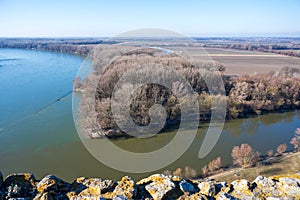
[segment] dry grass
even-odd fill
[[[228,171],[226,171],[220,174],[215,175],[211,177],[219,181],[223,181],[230,182],[237,179],[246,179],[250,181],[254,180],[256,177],[260,175],[268,177],[269,176],[281,174],[292,174],[297,173],[300,171],[299,166],[300,168],[300,152],[296,152],[298,153],[288,154],[284,155],[286,156],[274,158],[277,160],[273,163],[269,165],[264,165],[245,169],[239,168]]]

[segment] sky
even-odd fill
[[[219,36],[223,37],[234,36],[300,36],[300,0],[206,0],[99,0],[0,0],[0,37],[91,37],[114,36],[124,32],[142,28],[158,28],[171,30],[189,36]]]

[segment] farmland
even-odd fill
[[[205,56],[204,50],[199,47],[189,47],[187,50],[191,55],[197,59],[207,59],[207,56],[211,58],[212,60],[216,61],[225,65],[227,74],[234,74],[239,75],[244,74],[263,73],[267,73],[271,71],[277,71],[283,67],[288,66],[298,68],[300,68],[300,58],[293,57],[282,55],[270,53],[261,52],[253,51],[247,51],[227,49],[217,48],[204,48],[207,53]]]

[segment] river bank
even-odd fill
[[[291,174],[295,173],[299,171],[300,159],[300,152],[299,151],[295,152],[287,152],[282,155],[270,157],[267,157],[259,163],[263,163],[256,166],[247,168],[235,167],[230,167],[230,168],[219,173],[217,173],[208,177],[209,179],[213,179],[225,181],[229,182],[234,180],[238,178],[251,180],[260,175],[265,176],[270,176],[276,174]]]
[[[259,176],[253,181],[249,181],[245,179],[239,180],[235,180],[229,183],[210,180],[205,181],[190,179],[184,179],[174,176],[167,176],[160,174],[155,174],[136,182],[136,181],[127,176],[116,182],[109,180],[104,180],[100,178],[88,178],[82,177],[78,178],[72,183],[68,183],[53,175],[49,175],[40,180],[36,180],[33,174],[24,173],[16,174],[12,174],[7,176],[4,181],[0,172],[0,199],[20,198],[25,199],[112,199],[116,200],[137,199],[152,199],[156,200],[169,199],[244,199],[272,199],[276,198],[285,199],[300,199],[300,173],[293,174],[267,177]]]

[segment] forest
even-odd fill
[[[111,98],[116,85],[124,74],[131,70],[135,70],[136,66],[150,65],[151,63],[168,66],[184,77],[192,88],[195,93],[195,97],[199,103],[199,117],[200,121],[209,121],[211,117],[212,108],[212,101],[225,101],[227,105],[226,110],[226,119],[242,118],[272,112],[281,112],[298,109],[300,108],[300,84],[299,69],[289,67],[285,67],[280,71],[274,71],[267,74],[259,74],[236,76],[226,75],[225,68],[222,64],[214,62],[198,62],[191,63],[174,53],[166,54],[160,50],[156,49],[143,49],[130,51],[118,57],[114,60],[103,70],[100,61],[103,62],[104,58],[95,56],[93,59],[94,63],[94,72],[83,81],[79,78],[75,79],[74,84],[75,90],[83,92],[83,99],[80,106],[80,111],[83,116],[88,116],[92,109],[96,109],[97,120],[93,121],[90,117],[83,117],[81,124],[84,128],[85,135],[92,138],[102,137],[104,135],[111,137],[127,136],[118,126],[114,120],[118,114],[111,111]],[[163,131],[170,129],[176,129],[180,123],[181,117],[181,112],[180,103],[173,91],[179,91],[184,87],[182,83],[172,79],[170,80],[176,82],[171,89],[154,83],[144,85],[138,88],[130,98],[130,115],[134,123],[140,126],[145,126],[150,123],[149,110],[153,104],[159,104],[163,106],[167,112],[166,122]],[[155,76],[159,76],[161,80],[171,79],[167,75],[160,71],[150,70],[142,71]],[[123,87],[124,96],[130,93],[131,85],[122,83],[127,87]],[[96,96],[91,95],[91,88],[95,86],[95,81],[97,84]],[[100,52],[109,52],[110,56],[113,57],[113,51],[102,48]],[[131,81],[144,74],[135,72]],[[204,80],[210,80],[214,88],[209,88]],[[96,101],[95,108],[90,107],[92,101]],[[119,51],[123,48],[128,51],[128,47],[118,47]],[[218,76],[222,78],[222,82],[218,82]],[[100,127],[101,131],[94,127]],[[184,100],[189,101],[188,97]]]

